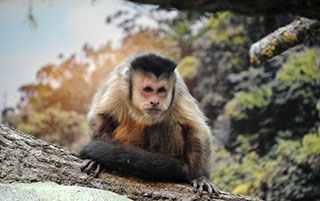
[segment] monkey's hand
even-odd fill
[[[98,177],[99,173],[104,172],[105,170],[104,166],[102,164],[98,163],[95,161],[90,159],[86,159],[81,165],[81,171],[87,173],[88,175],[92,173],[94,177]]]
[[[203,176],[202,176],[197,179],[194,179],[192,182],[193,187],[194,191],[195,192],[199,191],[199,192],[201,196],[204,189],[208,192],[211,197],[213,193],[217,195],[219,195],[220,191],[218,187],[210,181],[210,180]]]

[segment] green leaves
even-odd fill
[[[284,64],[277,74],[276,77],[279,81],[286,83],[287,82],[291,84],[298,83],[311,83],[315,84],[320,82],[320,59],[315,51],[316,50],[309,49],[301,53],[293,55],[291,59],[286,63]]]

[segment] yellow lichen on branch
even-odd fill
[[[313,36],[320,34],[320,22],[317,20],[313,20],[305,18],[301,18],[296,20],[290,24],[284,27],[280,28],[272,33],[268,35],[252,45],[249,52],[250,56],[250,61],[253,65],[257,65],[264,62],[269,59],[275,56],[280,54],[284,51],[290,48],[303,42]]]
[[[293,33],[291,33],[285,32],[283,35],[283,39],[285,42],[292,41],[296,41],[297,39],[297,35]]]
[[[268,46],[264,47],[261,54],[265,55],[269,57],[273,55],[273,51],[275,50],[275,46],[271,45],[272,46]]]

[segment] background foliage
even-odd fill
[[[294,48],[256,68],[250,66],[248,52],[250,45],[264,35],[266,30],[274,29],[292,20],[289,16],[279,16],[274,18],[275,25],[266,27],[265,18],[236,16],[227,12],[212,14],[205,17],[196,13],[177,13],[176,17],[165,18],[161,15],[157,15],[158,29],[135,26],[134,17],[131,21],[117,22],[127,34],[119,48],[114,48],[108,43],[96,49],[84,44],[81,55],[72,55],[59,64],[50,64],[42,67],[37,74],[35,83],[20,87],[21,97],[17,113],[6,117],[6,121],[19,129],[75,151],[87,141],[87,124],[85,117],[93,95],[108,73],[126,57],[137,50],[144,49],[155,50],[180,62],[178,67],[185,78],[191,93],[197,98],[202,109],[210,119],[210,125],[214,134],[217,152],[215,165],[213,171],[213,180],[222,190],[256,196],[266,200],[320,200],[320,127],[319,123],[320,105],[320,38],[314,38],[302,45]],[[107,23],[113,23],[126,13],[118,12],[108,18]],[[152,9],[151,13],[158,12]]]

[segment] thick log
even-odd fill
[[[252,201],[257,199],[248,197],[241,195],[224,192],[218,197],[209,198],[206,194],[201,197],[197,194],[194,194],[190,184],[158,183],[147,182],[131,178],[126,178],[106,173],[101,174],[98,179],[85,174],[80,171],[82,160],[78,158],[76,153],[69,152],[60,147],[14,129],[0,123],[0,183],[11,183],[13,182],[26,183],[51,181],[63,185],[71,185],[88,187],[92,188],[108,190],[128,197],[134,200],[207,200],[222,201],[241,200]]]

